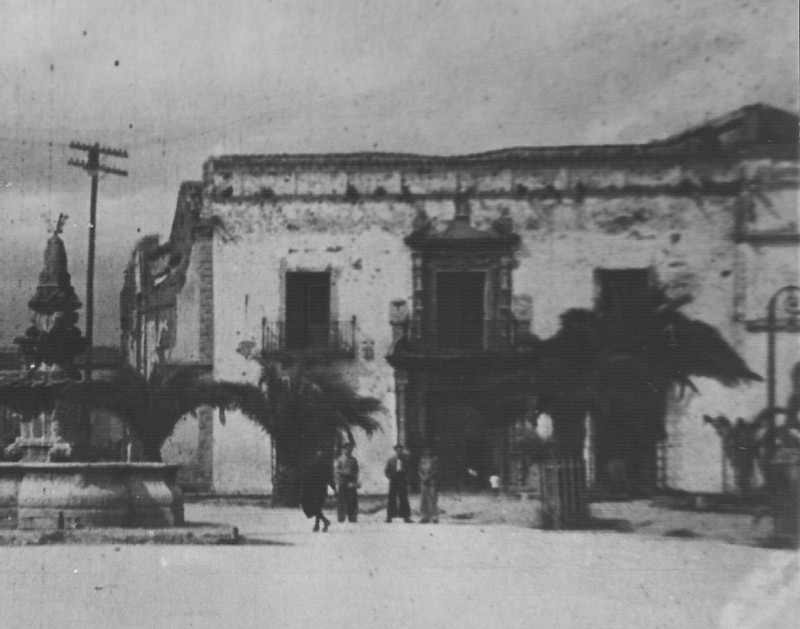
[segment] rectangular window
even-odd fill
[[[438,346],[443,348],[458,349],[483,349],[484,325],[485,274],[481,272],[438,272],[436,278],[436,322]]]
[[[286,295],[285,340],[287,349],[307,349],[324,348],[328,346],[331,324],[330,318],[331,314],[330,293],[331,278],[329,272],[286,272]]]
[[[636,268],[632,269],[595,269],[596,298],[595,307],[598,311],[612,313],[627,307],[637,296],[645,293],[651,285],[651,270],[647,268]]]

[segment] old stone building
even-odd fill
[[[260,367],[245,356],[253,351],[307,353],[328,360],[362,393],[383,400],[382,431],[369,439],[360,434],[356,453],[362,462],[364,491],[384,490],[382,464],[397,439],[417,449],[424,440],[439,442],[446,485],[463,486],[466,470],[509,477],[508,431],[492,418],[491,393],[481,387],[487,376],[512,369],[527,339],[550,337],[558,328],[560,314],[571,307],[588,307],[654,281],[674,295],[690,294],[686,314],[715,326],[755,370],[765,374],[767,338],[764,332],[767,302],[780,287],[798,283],[798,207],[797,116],[755,104],[671,138],[638,145],[514,148],[472,155],[442,157],[378,153],[310,155],[234,155],[210,158],[204,165],[202,180],[181,185],[170,240],[140,242],[129,267],[122,296],[123,346],[130,362],[145,372],[154,364],[191,365],[212,377],[257,382]],[[721,491],[728,485],[718,438],[702,420],[704,413],[751,418],[766,405],[764,384],[729,389],[700,377],[698,390],[670,400],[666,421],[668,436],[656,456],[661,483],[687,491]],[[223,426],[210,411],[183,420],[163,451],[166,459],[185,463],[184,480],[188,487],[221,492],[270,492],[272,455],[268,437],[248,421],[231,413]],[[778,332],[776,379],[779,400],[788,393],[790,369],[799,360],[798,336],[793,328]],[[592,463],[596,446],[589,442],[586,455]]]

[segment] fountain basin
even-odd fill
[[[94,463],[73,462],[55,463],[0,463],[0,529],[69,529],[119,527],[155,528],[176,526],[184,524],[183,495],[176,482],[178,466],[155,463],[98,462]]]

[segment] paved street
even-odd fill
[[[0,628],[247,627],[540,627],[643,628],[666,627],[793,627],[798,613],[798,554],[711,541],[653,538],[609,532],[552,533],[503,525],[381,523],[382,513],[363,516],[357,525],[334,525],[327,534],[313,534],[299,511],[261,509],[256,506],[187,505],[187,519],[196,522],[225,522],[238,527],[251,543],[243,546],[57,545],[0,548]]]

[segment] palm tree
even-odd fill
[[[532,388],[539,411],[548,413],[553,419],[555,443],[563,455],[577,457],[581,455],[585,435],[584,420],[589,412],[596,425],[596,452],[602,452],[607,464],[611,459],[625,461],[628,479],[651,480],[656,443],[665,435],[664,420],[668,395],[673,390],[695,389],[690,377],[697,376],[712,378],[728,386],[747,381],[761,380],[712,326],[689,318],[679,311],[690,298],[670,298],[663,288],[654,287],[636,292],[623,304],[613,309],[570,309],[561,316],[561,328],[555,335],[537,345],[532,372]]]
[[[220,421],[225,422],[224,410],[237,409],[266,429],[269,422],[266,402],[259,388],[253,385],[227,382],[209,382],[200,380],[193,371],[186,368],[172,371],[157,368],[148,379],[131,368],[125,366],[113,380],[70,383],[60,390],[58,397],[66,402],[79,403],[86,407],[111,411],[125,422],[133,435],[141,443],[143,457],[150,461],[161,461],[161,446],[172,433],[177,423],[186,415],[195,412],[200,406],[212,406],[220,409]]]
[[[261,387],[267,398],[269,422],[266,427],[272,438],[276,455],[273,485],[273,506],[297,506],[299,498],[299,485],[302,468],[315,452],[320,449],[332,452],[337,441],[344,435],[348,442],[354,444],[353,428],[360,428],[370,435],[381,427],[371,415],[381,408],[380,400],[358,395],[339,373],[330,368],[307,361],[296,361],[288,356],[274,362],[264,357],[257,358],[262,366]]]
[[[724,454],[733,469],[735,486],[741,497],[747,497],[751,494],[753,476],[757,461],[764,475],[768,479],[768,460],[765,454],[767,450],[768,433],[764,419],[766,414],[762,413],[752,422],[748,422],[740,417],[734,422],[724,415],[713,417],[707,415],[703,416],[704,423],[710,424],[715,430],[721,440]]]

